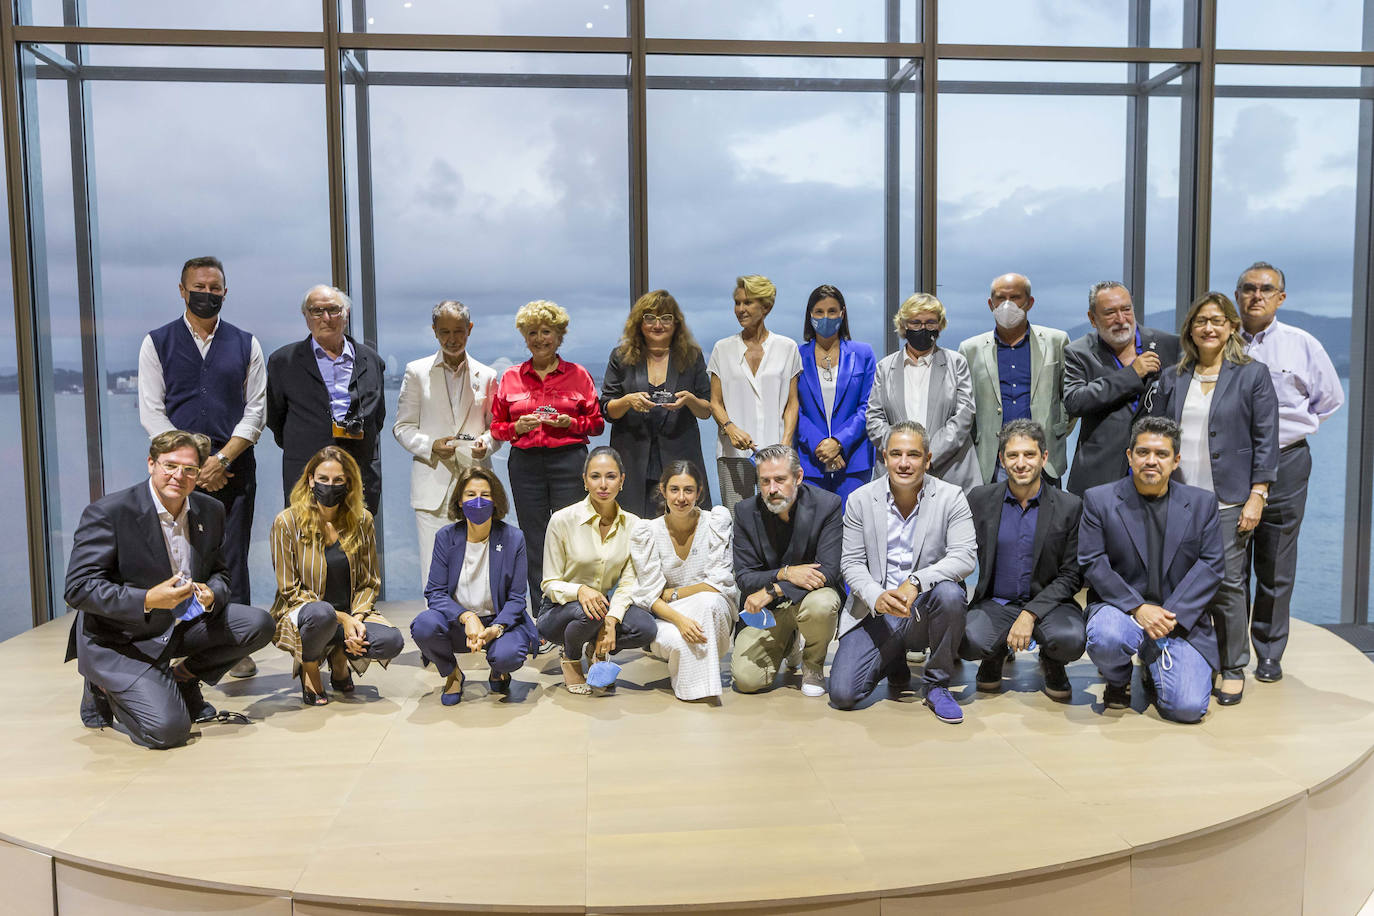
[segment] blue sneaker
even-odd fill
[[[924,702],[941,721],[951,724],[960,724],[963,720],[962,710],[947,688],[941,687],[932,687],[927,692]]]

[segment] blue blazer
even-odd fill
[[[1207,426],[1213,489],[1217,498],[1224,503],[1244,503],[1252,484],[1276,481],[1279,455],[1278,434],[1279,412],[1277,398],[1268,367],[1257,360],[1240,365],[1224,359],[1212,397]],[[1163,370],[1149,406],[1151,413],[1169,417],[1181,423],[1184,404],[1195,373],[1191,367],[1180,374],[1175,366]]]
[[[520,529],[500,521],[494,521],[490,535],[489,572],[492,602],[497,611],[492,623],[503,625],[507,630],[526,627],[533,633],[534,625],[526,612],[527,586],[527,565],[525,539]],[[454,621],[464,610],[452,598],[462,571],[466,545],[466,522],[460,521],[443,528],[437,533],[425,596],[428,608],[437,611]]]
[[[1172,636],[1185,638],[1217,671],[1221,666],[1211,615],[1205,612],[1224,575],[1224,553],[1216,497],[1211,492],[1171,481],[1163,547],[1163,606],[1178,617]],[[1141,592],[1148,586],[1147,510],[1130,477],[1092,488],[1084,494],[1077,552],[1089,590],[1089,603],[1104,602],[1128,613],[1145,602]],[[1158,650],[1142,648],[1142,659],[1151,664]]]
[[[821,479],[827,473],[815,459],[815,449],[825,438],[832,437],[839,441],[846,461],[842,474],[870,474],[876,455],[865,433],[866,411],[876,369],[875,353],[867,343],[841,340],[833,418],[826,415],[815,354],[815,340],[801,345],[802,370],[798,382],[799,417],[797,432],[797,445],[804,476]]]

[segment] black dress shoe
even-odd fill
[[[1283,674],[1279,660],[1266,658],[1260,658],[1257,664],[1254,677],[1259,681],[1268,683],[1282,680]]]
[[[890,668],[887,674],[888,691],[897,693],[911,689],[912,681],[912,675],[906,662],[903,658],[894,667]]]
[[[997,649],[993,654],[982,660],[975,676],[975,683],[978,690],[987,692],[998,691],[1002,689],[1003,670],[1007,654]]]
[[[1042,653],[1040,663],[1044,679],[1044,692],[1053,699],[1061,701],[1070,699],[1072,694],[1071,684],[1066,672],[1064,664],[1045,658]]]
[[[1243,700],[1243,691],[1234,693],[1230,693],[1222,692],[1219,688],[1213,692],[1218,706],[1232,706],[1237,705]]]
[[[1118,686],[1109,684],[1105,686],[1103,697],[1104,707],[1108,709],[1125,709],[1130,707],[1130,683]]]
[[[84,686],[80,709],[82,724],[89,728],[101,728],[113,726],[113,715],[111,706],[108,698],[103,691],[86,680]]]
[[[201,691],[199,680],[178,681],[177,686],[190,716],[193,722],[204,722],[214,719],[217,714],[216,708],[205,700]]]

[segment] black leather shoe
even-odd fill
[[[1254,677],[1259,681],[1269,683],[1278,681],[1282,679],[1283,675],[1279,659],[1260,658],[1257,664]]]
[[[1000,650],[995,650],[993,654],[982,660],[975,676],[975,684],[979,691],[993,692],[1002,690],[1003,669],[1007,654]]]
[[[1042,655],[1040,661],[1041,668],[1044,680],[1044,692],[1053,699],[1060,701],[1065,701],[1071,698],[1072,692],[1071,684],[1063,664],[1046,658]]]
[[[80,709],[82,724],[89,728],[101,728],[113,726],[113,714],[108,698],[100,688],[96,687],[87,679],[84,686]]]
[[[192,721],[197,723],[204,722],[214,719],[217,714],[216,708],[205,700],[201,691],[199,680],[190,680],[186,681],[179,681],[177,685]]]
[[[1103,697],[1104,707],[1108,709],[1125,709],[1130,707],[1130,683],[1118,686],[1109,684],[1105,686]]]
[[[890,692],[900,692],[910,690],[912,683],[912,676],[909,668],[903,658],[894,667],[890,669],[887,676],[888,688]]]
[[[1230,693],[1222,692],[1219,688],[1213,692],[1217,705],[1222,706],[1232,706],[1237,705],[1243,700],[1243,691],[1234,693]]]

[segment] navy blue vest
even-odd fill
[[[216,450],[231,438],[234,428],[242,418],[246,404],[244,390],[251,354],[252,335],[220,319],[205,358],[201,356],[199,349],[182,316],[151,332],[150,336],[162,366],[165,389],[164,403],[168,418],[176,428],[210,436]]]

